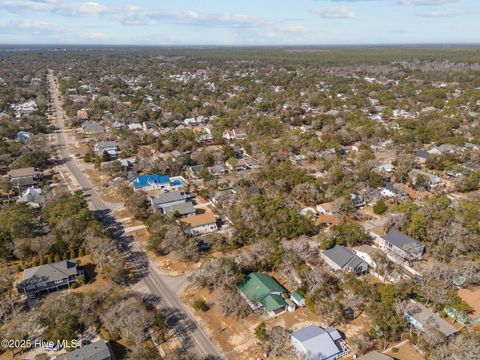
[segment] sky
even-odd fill
[[[0,44],[65,44],[154,45],[327,45],[480,43],[480,0],[97,0],[93,1],[63,0],[0,0]]]

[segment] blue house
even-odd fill
[[[145,190],[143,191],[162,189],[170,189],[170,176],[165,176],[154,174],[149,175],[142,175],[137,177],[132,183],[134,191]]]

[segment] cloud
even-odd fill
[[[80,38],[88,40],[102,41],[106,41],[111,39],[112,38],[108,35],[104,33],[100,32],[86,32],[84,33],[80,33]]]
[[[78,3],[58,4],[54,6],[51,10],[51,12],[67,16],[91,15],[95,15],[100,14],[107,12],[108,8],[104,5],[94,2],[87,2],[83,3]]]
[[[357,14],[352,10],[343,5],[335,7],[317,7],[313,9],[312,10],[313,13],[323,18],[330,19],[343,19],[354,18]]]
[[[6,1],[0,2],[0,7],[4,8],[13,12],[24,11],[44,11],[58,14],[66,16],[95,15],[107,12],[107,6],[94,2],[88,2],[66,3],[55,0],[10,0]]]
[[[399,5],[410,6],[435,6],[456,3],[460,2],[462,0],[398,0]]]
[[[40,21],[36,21],[24,20],[26,21],[17,22],[10,25],[16,28],[22,30],[34,31],[39,32],[54,32],[59,31],[59,29],[58,25],[46,22]]]
[[[467,8],[457,9],[452,8],[448,9],[435,11],[432,11],[419,14],[420,16],[425,17],[452,17],[461,16],[472,15],[476,15],[480,14],[480,8]]]

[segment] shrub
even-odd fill
[[[202,311],[204,312],[208,310],[208,305],[204,299],[195,299],[193,303],[193,308],[197,310]]]
[[[378,215],[381,215],[385,213],[388,209],[388,208],[383,199],[379,199],[373,206],[373,212]]]

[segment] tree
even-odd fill
[[[373,206],[373,212],[378,215],[381,215],[385,213],[388,209],[388,208],[383,199],[379,199]]]
[[[255,328],[254,332],[257,339],[261,344],[265,343],[268,339],[268,336],[266,327],[266,323],[263,321]]]

